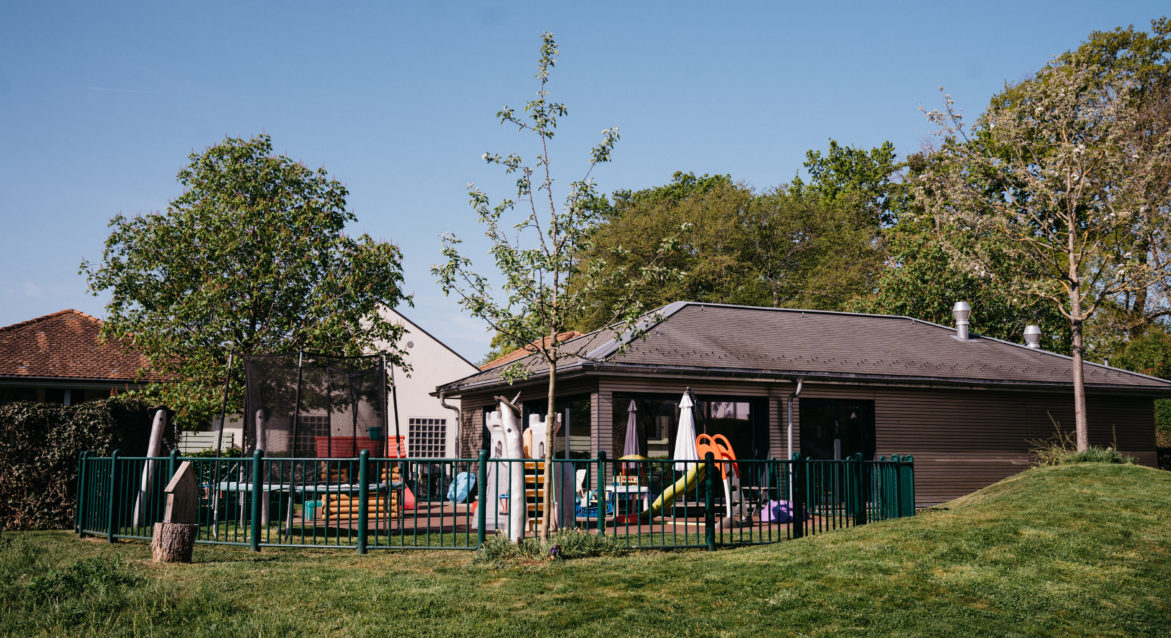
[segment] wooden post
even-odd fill
[[[184,461],[174,474],[164,490],[166,497],[166,508],[163,522],[154,524],[151,546],[154,562],[191,562],[192,552],[198,529],[197,519],[198,511],[198,484],[194,469],[189,461]]]

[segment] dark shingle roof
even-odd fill
[[[0,328],[0,378],[61,379],[130,382],[137,380],[159,380],[157,375],[147,373],[140,379],[139,370],[147,366],[146,356],[113,339],[102,344],[99,336],[101,320],[76,310],[68,309],[45,316]]]
[[[1071,386],[1072,368],[1068,357],[974,334],[968,341],[958,341],[952,328],[905,317],[678,302],[658,311],[668,319],[651,327],[643,340],[636,341],[621,353],[610,329],[591,333],[568,343],[582,343],[592,362],[577,359],[564,361],[558,369],[569,373],[589,367],[599,371],[652,370],[789,378],[798,377],[848,380],[979,385]],[[1084,366],[1086,386],[1093,388],[1162,392],[1171,397],[1171,382],[1089,362]],[[502,365],[444,386],[449,392],[501,383]],[[541,376],[546,367],[536,356],[524,361],[534,376]],[[978,329],[978,315],[973,315],[973,326]]]

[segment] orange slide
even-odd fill
[[[721,434],[710,435],[702,434],[696,438],[696,448],[700,458],[705,459],[708,452],[711,452],[723,480],[725,497],[725,503],[728,517],[733,517],[732,478],[736,479],[737,487],[739,483],[739,469],[733,449],[729,441]]]

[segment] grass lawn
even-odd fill
[[[1171,631],[1171,473],[1134,466],[1083,464],[1035,469],[913,518],[890,521],[775,545],[716,551],[645,552],[624,556],[496,567],[473,562],[471,552],[381,552],[358,557],[352,550],[266,550],[258,555],[241,548],[196,546],[194,565],[152,565],[147,544],[78,540],[67,532],[4,533],[0,538],[0,633],[15,635],[58,634],[273,635],[750,635],[754,634],[859,635],[1168,635]]]

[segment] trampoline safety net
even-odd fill
[[[246,386],[245,407],[245,439],[248,453],[259,448],[268,456],[336,458],[355,457],[364,449],[373,457],[397,456],[398,446],[387,439],[395,434],[387,431],[387,389],[385,363],[381,356],[349,357],[302,354],[256,355],[245,357]]]

